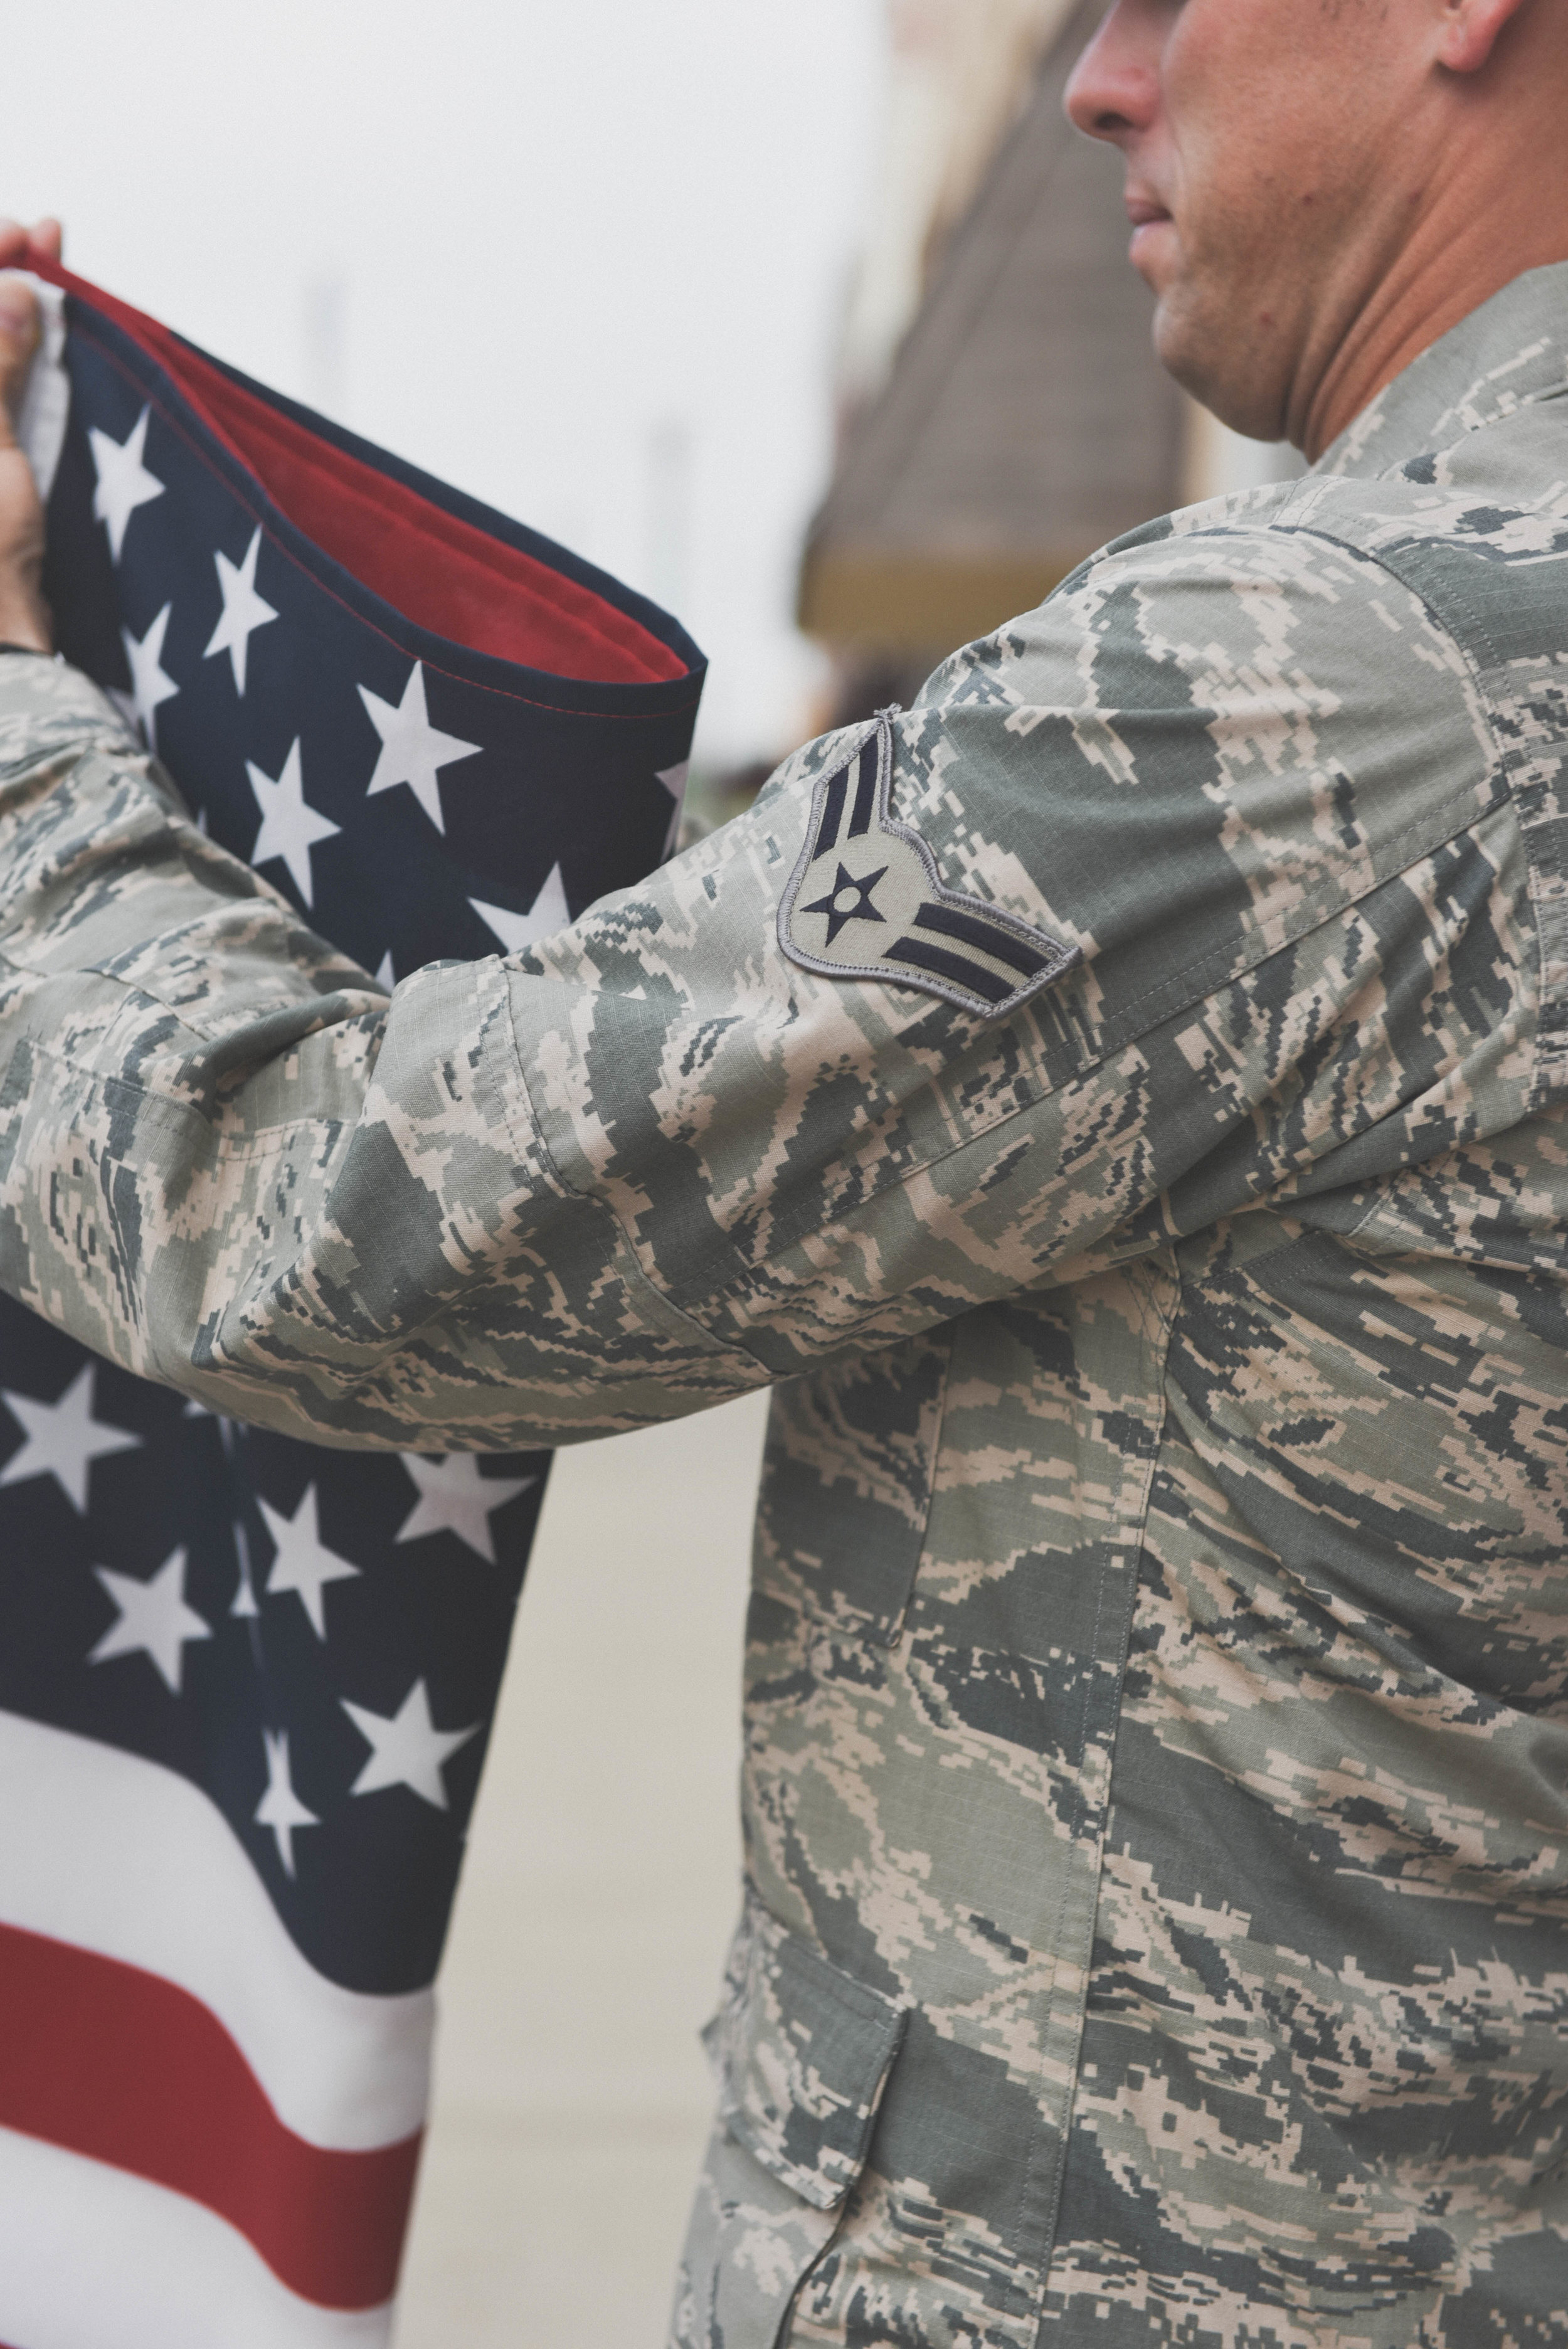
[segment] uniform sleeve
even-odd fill
[[[1517,1118],[1533,1067],[1536,968],[1517,823],[1460,656],[1413,596],[1367,559],[1305,531],[1162,530],[1100,558],[1034,615],[949,664],[891,730],[887,792],[861,842],[917,842],[933,893],[1051,947],[996,1009],[820,948],[846,906],[872,939],[876,898],[789,894],[845,806],[869,730],[828,738],[785,764],[750,813],[542,946],[503,960],[429,967],[385,995],[307,932],[282,897],[195,832],[158,766],[136,752],[95,690],[57,663],[7,657],[0,678],[0,1282],[101,1352],[242,1417],[329,1443],[512,1448],[571,1441],[686,1413],[844,1352],[872,1350],[1026,1288],[1076,1279],[1263,1198],[1348,1185]]]

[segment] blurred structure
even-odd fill
[[[1274,453],[1238,440],[1185,401],[1152,355],[1149,293],[1128,263],[1119,158],[1075,133],[1061,111],[1072,64],[1103,15],[1103,0],[892,0],[892,83],[878,190],[841,350],[840,452],[830,485],[809,533],[799,583],[799,625],[834,655],[835,688],[822,722],[845,723],[891,698],[906,699],[944,654],[1038,603],[1087,554],[1153,515],[1279,470]]]
[[[945,241],[971,207],[1003,139],[1025,109],[1038,64],[1070,13],[1071,0],[887,0],[890,73],[885,131],[860,265],[843,334],[839,373],[840,399],[851,409],[864,406],[883,387],[902,339],[913,321]]]

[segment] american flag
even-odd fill
[[[549,1458],[343,1454],[228,1423],[123,1372],[0,1299],[0,2342],[23,2349],[306,2349],[386,2342],[426,2104],[431,1991]],[[49,512],[46,583],[62,652],[107,688],[171,771],[211,835],[256,865],[324,935],[389,985],[430,959],[515,950],[653,867],[673,845],[704,662],[682,631],[655,607],[551,543],[243,378],[77,279],[46,272],[46,335],[21,421]]]

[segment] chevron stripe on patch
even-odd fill
[[[985,1019],[1002,1016],[1077,963],[1080,952],[982,899],[944,887],[930,848],[914,830],[892,818],[890,804],[893,742],[891,712],[882,712],[873,730],[840,767],[818,780],[805,845],[780,905],[778,933],[782,949],[796,964],[833,978],[878,980],[923,989]]]

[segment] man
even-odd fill
[[[722,2104],[676,2303],[681,2344],[1501,2349],[1568,2338],[1568,908],[1560,802],[1568,768],[1568,0],[1117,0],[1072,85],[1074,119],[1125,150],[1135,245],[1167,362],[1233,423],[1301,441],[1313,473],[1139,532],[932,680],[913,710],[812,746],[780,770],[751,814],[546,944],[504,961],[419,972],[386,1000],[188,825],[173,792],[83,680],[22,650],[0,661],[0,1278],[114,1358],[255,1421],[355,1444],[513,1446],[599,1435],[777,1381],[748,1639],[746,1911],[713,2039]],[[15,464],[5,476],[0,635],[47,649],[31,577],[37,523]]]

